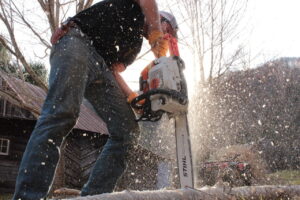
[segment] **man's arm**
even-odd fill
[[[138,93],[132,91],[130,87],[127,84],[120,74],[121,71],[122,73],[125,69],[125,68],[124,64],[120,63],[115,63],[117,64],[113,64],[111,68],[112,68],[112,71],[115,78],[122,91],[123,91],[127,98],[127,102],[130,103],[131,103],[132,100],[138,96]],[[144,100],[142,100],[138,103],[143,104],[144,102]],[[140,112],[138,110],[134,110],[138,113]]]
[[[129,87],[125,81],[119,73],[120,72],[114,71],[113,70],[113,74],[122,91],[123,91],[127,98],[128,97],[134,92],[129,88]]]
[[[140,6],[145,17],[145,20],[147,28],[147,32],[148,34],[155,30],[158,31],[162,32],[160,21],[160,18],[157,5],[155,0],[135,0]]]
[[[113,64],[111,68],[114,76],[119,85],[121,89],[127,97],[133,92],[129,87],[125,81],[119,73],[125,71],[126,68],[125,68],[124,64],[120,63],[117,63]]]
[[[144,29],[145,35],[144,35],[148,40],[152,50],[156,58],[158,58],[162,56],[166,56],[166,55],[168,48],[168,42],[162,38],[164,35],[162,31],[159,12],[158,13],[158,8],[155,0],[133,0],[135,1],[139,4],[145,17],[145,25],[146,25]]]

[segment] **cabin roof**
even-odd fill
[[[41,88],[31,84],[22,80],[6,74],[0,71],[0,76],[6,83],[9,89],[16,95],[14,99],[18,101],[21,106],[25,109],[30,111],[33,115],[37,116],[40,114],[42,106],[46,96],[46,92]],[[87,100],[84,100],[82,105],[81,105],[79,117],[76,124],[73,128],[92,132],[104,134],[108,134],[106,123],[99,117],[90,105]]]

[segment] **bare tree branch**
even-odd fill
[[[84,10],[85,9],[91,6],[93,2],[93,0],[87,0],[87,1],[84,6]]]
[[[77,1],[78,0],[73,0],[63,3],[59,4],[62,6],[69,5]]]
[[[56,5],[55,11],[56,9],[55,16],[55,23],[56,27],[58,27],[60,23],[60,5],[61,7],[60,2],[61,1],[57,0],[56,1],[55,7]]]
[[[47,9],[45,2],[42,0],[36,0],[38,1],[40,5],[43,10],[44,11],[48,10]]]
[[[184,1],[174,0],[178,2],[180,11],[183,7],[185,13],[189,16],[189,24],[190,32],[192,35],[193,40],[192,44],[196,60],[199,64],[200,82],[205,82],[207,77],[209,82],[212,78],[221,74],[223,70],[227,70],[228,66],[224,64],[230,62],[233,57],[239,59],[238,57],[230,56],[235,54],[235,52],[231,50],[233,48],[226,48],[226,44],[233,42],[237,43],[236,39],[241,33],[238,28],[247,7],[247,0],[232,0],[234,1],[221,0],[217,1],[213,0],[188,0]],[[238,49],[238,44],[236,48]]]
[[[18,6],[20,2],[9,0],[0,0],[0,19],[6,27],[7,31],[9,37],[5,38],[2,34],[0,37],[0,42],[21,64],[39,86],[46,90],[47,90],[46,84],[41,81],[31,68],[21,50],[23,48],[20,42],[19,43],[13,27],[21,25],[25,27],[24,31],[30,31],[35,36],[32,40],[32,42],[36,42],[40,44],[44,47],[45,54],[43,57],[47,56],[47,50],[51,48],[47,38],[43,36],[48,34],[46,34],[45,30],[40,31],[32,24],[28,18],[25,17],[26,13]],[[93,2],[93,0],[80,0],[78,5],[76,0],[64,1],[61,4],[61,0],[36,0],[36,4],[40,6],[41,9],[45,14],[49,27],[47,30],[48,33],[49,29],[52,35],[59,25],[61,20],[65,19],[65,16],[70,14],[70,8],[75,8],[79,6],[81,11],[82,10],[90,6]],[[33,52],[36,58],[40,57]],[[63,7],[66,6],[67,10]]]
[[[39,86],[45,90],[47,90],[47,86],[46,85],[36,74],[31,68],[29,64],[27,62],[18,45],[13,28],[13,25],[10,25],[8,19],[9,21],[9,17],[8,17],[4,7],[3,1],[1,0],[0,4],[2,13],[0,16],[0,18],[3,22],[5,25],[10,36],[11,43],[14,49],[14,54],[20,61],[23,65],[26,70],[32,77],[37,83]],[[12,18],[14,17],[10,16],[10,20],[12,20]],[[11,8],[10,4],[9,7]]]
[[[47,9],[49,13],[49,21],[52,34],[53,33],[54,33],[55,30],[58,26],[58,24],[56,24],[55,13],[55,5],[54,0],[48,0],[47,7]]]
[[[84,4],[84,0],[79,0],[78,4],[77,2],[77,7],[76,11],[79,12],[82,10],[83,10]]]
[[[14,3],[15,2],[12,2],[16,11],[18,15],[22,20],[25,24],[33,33],[48,49],[52,47],[51,46],[44,38],[43,39],[39,33],[37,33],[37,32],[25,18],[23,14],[22,14],[18,8]]]
[[[5,39],[1,34],[0,36],[0,42],[9,52],[15,56],[16,56],[16,54],[14,50],[10,48],[11,47],[7,44],[7,40],[5,40]]]

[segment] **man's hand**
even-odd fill
[[[164,56],[166,56],[168,49],[168,41],[162,37],[165,35],[162,32],[153,30],[155,31],[153,31],[151,32],[148,37],[148,40],[151,47],[151,49],[157,59],[158,58]]]
[[[160,16],[158,10],[157,5],[155,0],[135,0],[140,6],[145,17],[145,36],[148,40],[152,50],[156,58],[158,58],[162,56],[166,56],[166,54],[168,50],[168,43],[167,41],[163,39],[164,34],[163,33],[160,20]]]
[[[125,71],[126,68],[124,64],[122,63],[116,63],[111,66],[111,70],[114,72],[118,72],[119,73]]]
[[[124,71],[126,68],[123,63],[116,63],[114,64],[110,67],[115,78],[118,84],[126,96],[129,96],[132,92],[132,91],[122,77],[119,73]]]
[[[131,103],[135,98],[139,96],[138,93],[134,92],[133,92],[127,97],[127,101],[130,105]],[[144,110],[140,109],[133,108],[134,112],[137,114],[141,114],[144,112],[142,111]],[[138,103],[139,105],[143,105],[145,102],[144,98],[142,101],[141,99]]]

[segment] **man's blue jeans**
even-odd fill
[[[38,200],[44,198],[50,190],[60,153],[60,148],[63,140],[71,130],[75,124],[80,111],[80,106],[85,96],[88,99],[100,117],[106,122],[110,136],[103,150],[99,156],[89,178],[88,182],[84,186],[81,193],[82,196],[112,192],[116,182],[125,169],[125,157],[128,151],[128,147],[136,137],[135,135],[137,127],[134,114],[126,101],[126,97],[119,87],[112,73],[106,65],[103,59],[95,50],[92,46],[90,41],[76,28],[72,28],[58,43],[53,46],[50,58],[51,69],[49,83],[49,91],[43,106],[41,114],[33,131],[24,153],[17,178],[14,199],[31,200]]]

